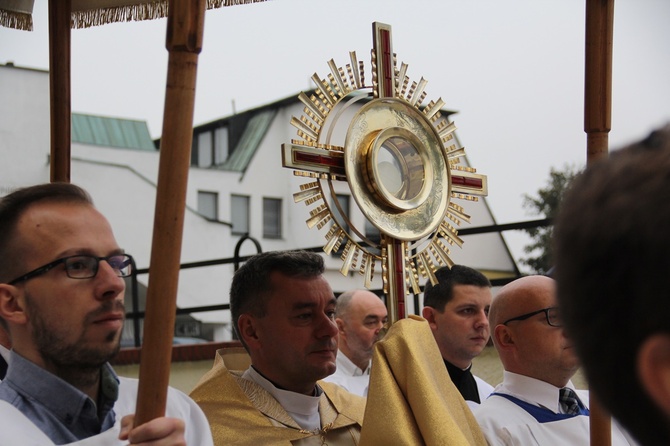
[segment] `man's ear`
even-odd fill
[[[23,301],[21,297],[21,293],[16,286],[5,284],[0,284],[0,316],[9,323],[18,324],[25,324],[28,319],[24,309]]]
[[[425,306],[422,310],[422,317],[427,320],[427,321],[432,330],[436,329],[435,320],[435,311],[436,311],[433,307],[427,306]]]
[[[637,372],[643,388],[654,403],[665,413],[666,417],[670,420],[670,334],[655,334],[643,341],[637,356]]]
[[[335,318],[335,321],[338,328],[339,333],[342,334],[344,331],[344,323],[343,319],[339,318]]]
[[[497,347],[503,349],[507,349],[511,347],[515,344],[514,339],[508,327],[502,324],[499,324],[493,328],[492,337]]]
[[[239,316],[238,321],[238,331],[240,336],[246,345],[250,347],[250,348],[255,347],[257,348],[260,344],[260,339],[257,326],[256,319],[252,315],[244,313]]]

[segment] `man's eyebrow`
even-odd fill
[[[302,301],[296,302],[292,305],[292,309],[297,310],[307,308],[313,308],[318,306],[319,304],[318,303],[311,300],[305,300],[307,301]],[[327,306],[335,305],[337,300],[333,297],[326,305]]]
[[[464,309],[469,308],[478,307],[478,305],[474,303],[464,303],[457,306],[456,309]]]
[[[58,258],[73,256],[83,255],[87,255],[97,257],[93,249],[89,248],[71,248],[61,252],[57,257]],[[117,248],[108,252],[105,256],[109,256],[120,255],[125,254],[125,250],[121,248]]]
[[[316,307],[316,303],[312,302],[308,302],[307,301],[303,302],[297,302],[293,304],[292,309],[295,310],[299,310],[308,308],[312,308]]]

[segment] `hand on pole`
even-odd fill
[[[137,427],[132,426],[135,418],[134,413],[123,417],[121,423],[121,430],[119,436],[119,440],[127,440],[132,445],[145,445],[186,446],[186,441],[184,436],[185,430],[185,424],[183,420],[175,418],[161,417],[152,419],[152,420]]]

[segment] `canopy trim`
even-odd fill
[[[97,2],[101,7],[84,8],[73,2],[73,7],[71,25],[73,29],[104,25],[109,23],[135,21],[150,20],[167,17],[168,9],[168,0],[149,0],[140,2],[136,2],[119,0],[101,0]],[[207,9],[211,9],[223,7],[262,2],[266,0],[207,0]],[[95,4],[96,2],[89,2],[89,6]],[[105,3],[110,6],[104,6]]]

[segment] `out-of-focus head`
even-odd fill
[[[570,341],[565,335],[562,326],[562,320],[557,305],[554,280],[545,276],[528,276],[516,280],[502,287],[493,300],[489,314],[489,318],[493,341],[505,370],[544,381],[558,387],[563,387],[571,378],[579,367],[577,356]]]
[[[336,321],[339,332],[339,348],[340,354],[344,354],[355,364],[364,371],[367,367],[372,357],[374,344],[379,340],[382,329],[387,321],[387,309],[381,299],[375,294],[367,290],[358,290],[346,291],[338,297],[336,309]]]
[[[594,163],[576,178],[564,198],[554,229],[556,270],[559,300],[568,332],[574,340],[591,388],[605,405],[643,444],[670,444],[670,287],[665,277],[670,266],[670,149],[670,124],[640,142],[623,149],[612,152],[610,158]]]
[[[422,311],[423,317],[427,320],[435,338],[443,358],[458,367],[464,369],[470,366],[472,359],[481,353],[489,339],[489,325],[487,316],[492,297],[490,281],[480,272],[471,268],[461,265],[455,265],[450,268],[446,267],[439,268],[435,273],[438,283],[434,285],[429,281],[425,284],[424,293],[424,307]]]
[[[336,300],[330,286],[323,276],[324,264],[321,255],[305,251],[263,252],[249,259],[234,275],[230,293],[231,312],[240,339],[250,353],[252,364],[261,374],[281,388],[301,393],[312,394],[316,381],[335,372],[335,359],[337,351],[337,327],[334,320]]]

